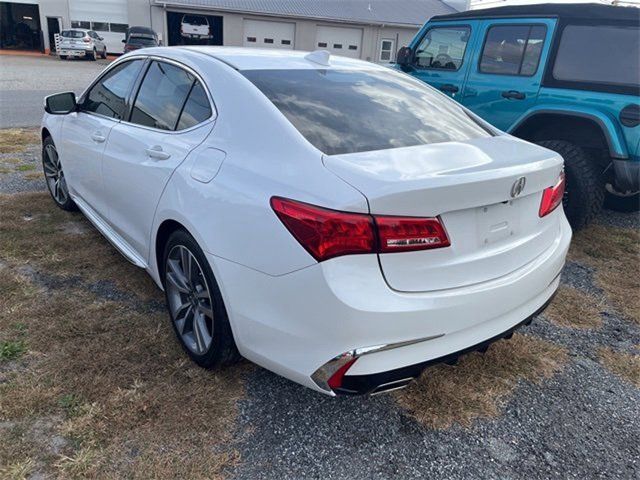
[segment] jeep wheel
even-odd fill
[[[640,191],[630,192],[618,192],[612,184],[607,184],[606,187],[605,204],[604,202],[605,207],[615,211],[624,212],[636,212],[640,210]]]
[[[558,152],[564,159],[565,164],[566,184],[565,195],[563,199],[563,206],[567,217],[573,229],[578,231],[593,220],[601,210],[604,200],[604,182],[599,168],[583,148],[569,142],[561,140],[545,140],[536,142],[541,146]]]

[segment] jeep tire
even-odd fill
[[[572,143],[562,140],[543,140],[536,142],[541,146],[557,152],[564,158],[566,179],[566,187],[563,202],[564,211],[573,229],[578,230],[584,227],[595,218],[603,207],[605,190],[603,177],[596,162],[587,154],[586,150]]]

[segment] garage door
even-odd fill
[[[293,49],[294,45],[295,27],[294,23],[253,20],[244,19],[244,36],[243,45],[249,47]]]
[[[361,58],[362,34],[362,29],[354,28],[332,27],[318,25],[317,30],[316,47],[319,49],[327,50],[334,54],[339,55],[357,58]]]

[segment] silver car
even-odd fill
[[[100,37],[95,31],[79,29],[71,29],[67,30],[63,30],[61,34],[61,41],[59,47],[59,55],[60,59],[64,60],[68,58],[77,57],[88,58],[94,60],[99,56],[104,59],[107,57],[107,51],[103,37]]]

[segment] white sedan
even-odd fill
[[[388,68],[356,60],[316,53],[211,47],[151,48],[129,54],[112,63],[78,99],[70,92],[47,97],[42,127],[44,171],[53,200],[64,210],[78,208],[127,259],[148,272],[165,294],[174,331],[190,357],[203,368],[228,363],[242,356],[293,381],[327,394],[376,393],[404,386],[432,362],[453,361],[462,353],[483,348],[529,321],[547,305],[556,290],[572,234],[562,208],[564,182],[562,158],[555,153],[499,132],[453,101],[420,81]]]

